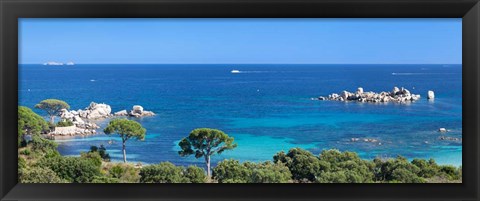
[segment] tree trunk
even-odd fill
[[[50,116],[50,121],[53,126],[54,122],[55,116],[53,115]]]
[[[126,155],[126,143],[127,142],[123,141],[123,146],[122,144],[123,152],[123,158],[125,164],[127,162]]]
[[[210,163],[210,157],[211,156],[207,155],[205,157],[207,169],[207,174],[208,178],[211,178]]]

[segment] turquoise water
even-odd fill
[[[358,152],[361,157],[371,159],[378,156],[391,157],[402,155],[408,158],[433,158],[442,164],[462,165],[462,142],[439,140],[439,128],[444,127],[450,130],[445,136],[462,138],[462,122],[461,65],[85,65],[63,66],[20,65],[19,104],[30,107],[44,99],[55,98],[67,101],[73,109],[84,109],[91,101],[108,103],[114,112],[130,108],[137,104],[155,112],[156,116],[137,119],[147,130],[146,141],[127,141],[127,160],[132,161],[150,163],[169,161],[180,165],[203,164],[201,160],[190,157],[183,158],[178,155],[178,141],[195,128],[202,127],[219,128],[235,138],[238,148],[213,158],[214,163],[225,158],[233,158],[243,161],[269,161],[276,152],[296,147],[302,147],[317,154],[326,149],[335,149]],[[363,87],[365,91],[390,91],[394,86],[405,87],[413,93],[422,95],[421,100],[410,104],[383,104],[313,101],[309,98],[340,92],[344,90],[355,91],[357,87]],[[104,144],[114,160],[122,160],[119,137],[99,134],[86,137],[78,137],[58,140],[60,153],[64,155],[76,155],[94,145]],[[378,143],[360,142],[351,142],[351,138],[376,138]],[[435,101],[427,101],[426,96],[428,90],[435,90],[436,96]],[[241,70],[239,74],[229,73],[233,69]],[[40,114],[45,115],[42,111],[34,110]],[[106,121],[98,123],[104,126]],[[108,144],[111,139],[114,143]]]

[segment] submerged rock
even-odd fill
[[[453,137],[441,136],[440,135],[439,140],[446,141],[453,141],[462,142],[462,138]]]

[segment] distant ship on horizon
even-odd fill
[[[58,66],[67,65],[71,66],[76,64],[75,63],[71,61],[68,62],[64,64],[65,63],[53,61],[51,61],[43,63],[43,65],[52,66]]]
[[[240,71],[239,70],[235,70],[235,69],[230,72],[232,73],[240,73]]]

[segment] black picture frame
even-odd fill
[[[480,168],[479,151],[480,79],[480,3],[476,0],[288,0],[142,0],[138,1],[130,0],[1,0],[0,7],[1,21],[0,90],[0,200],[479,200],[479,172]],[[17,182],[17,134],[18,78],[18,18],[119,18],[186,18],[239,18],[360,18],[463,18],[462,26],[463,100],[463,184],[458,184],[21,184]]]

